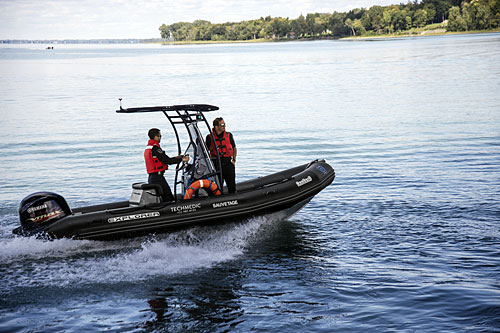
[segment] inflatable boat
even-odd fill
[[[184,154],[191,157],[190,161],[181,163],[175,168],[174,202],[162,202],[160,185],[144,183],[133,183],[130,200],[84,207],[70,208],[63,196],[50,192],[37,192],[26,197],[20,202],[19,213],[21,226],[12,231],[16,234],[25,236],[40,235],[50,238],[64,238],[104,240],[124,238],[162,232],[190,226],[203,226],[241,220],[256,216],[279,213],[286,219],[303,207],[317,194],[332,183],[335,177],[334,169],[323,160],[317,160],[276,173],[236,184],[236,193],[230,193],[220,184],[219,177],[221,171],[216,169],[217,164],[210,156],[198,125],[203,123],[212,134],[205,113],[218,110],[216,106],[200,104],[133,108],[124,109],[120,106],[118,113],[162,112],[170,122],[175,132],[179,155],[182,147],[179,127],[186,130],[184,137],[186,142]]]

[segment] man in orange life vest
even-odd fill
[[[233,137],[230,132],[226,132],[225,128],[226,124],[222,117],[214,118],[212,133],[217,144],[213,144],[212,136],[209,134],[206,138],[206,144],[209,149],[211,157],[218,170],[220,169],[217,163],[217,153],[216,149],[218,149],[220,157],[222,170],[222,179],[220,179],[221,186],[225,180],[229,193],[235,193],[236,189],[235,178],[235,167],[237,152],[236,145]]]
[[[189,161],[189,156],[179,155],[180,156],[169,158],[161,148],[159,143],[160,143],[162,135],[160,130],[156,128],[151,128],[148,133],[149,138],[148,145],[144,152],[144,156],[147,172],[149,176],[148,179],[148,183],[153,184],[157,184],[161,186],[163,191],[162,199],[165,202],[173,201],[174,199],[172,192],[167,182],[164,177],[164,172],[168,169],[168,165],[177,164],[184,161],[185,162]]]

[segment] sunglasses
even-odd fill
[[[227,126],[224,124],[219,124],[218,126],[223,127]]]

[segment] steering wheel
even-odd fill
[[[189,161],[185,162],[186,161],[183,161],[178,164],[177,163],[176,171],[179,171],[183,169],[188,167],[189,165]],[[187,153],[185,156],[189,156]],[[191,162],[191,159],[190,160]]]

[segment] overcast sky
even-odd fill
[[[294,19],[302,13],[331,12],[335,11],[344,12],[354,8],[368,8],[374,5],[388,5],[402,2],[394,0],[277,0],[271,1],[257,0],[104,0],[0,0],[0,39],[88,39],[111,38],[160,38],[158,27],[163,23],[169,24],[181,21],[191,22],[197,19],[204,19],[214,23],[235,22],[263,17],[270,15],[274,17],[279,16]]]

